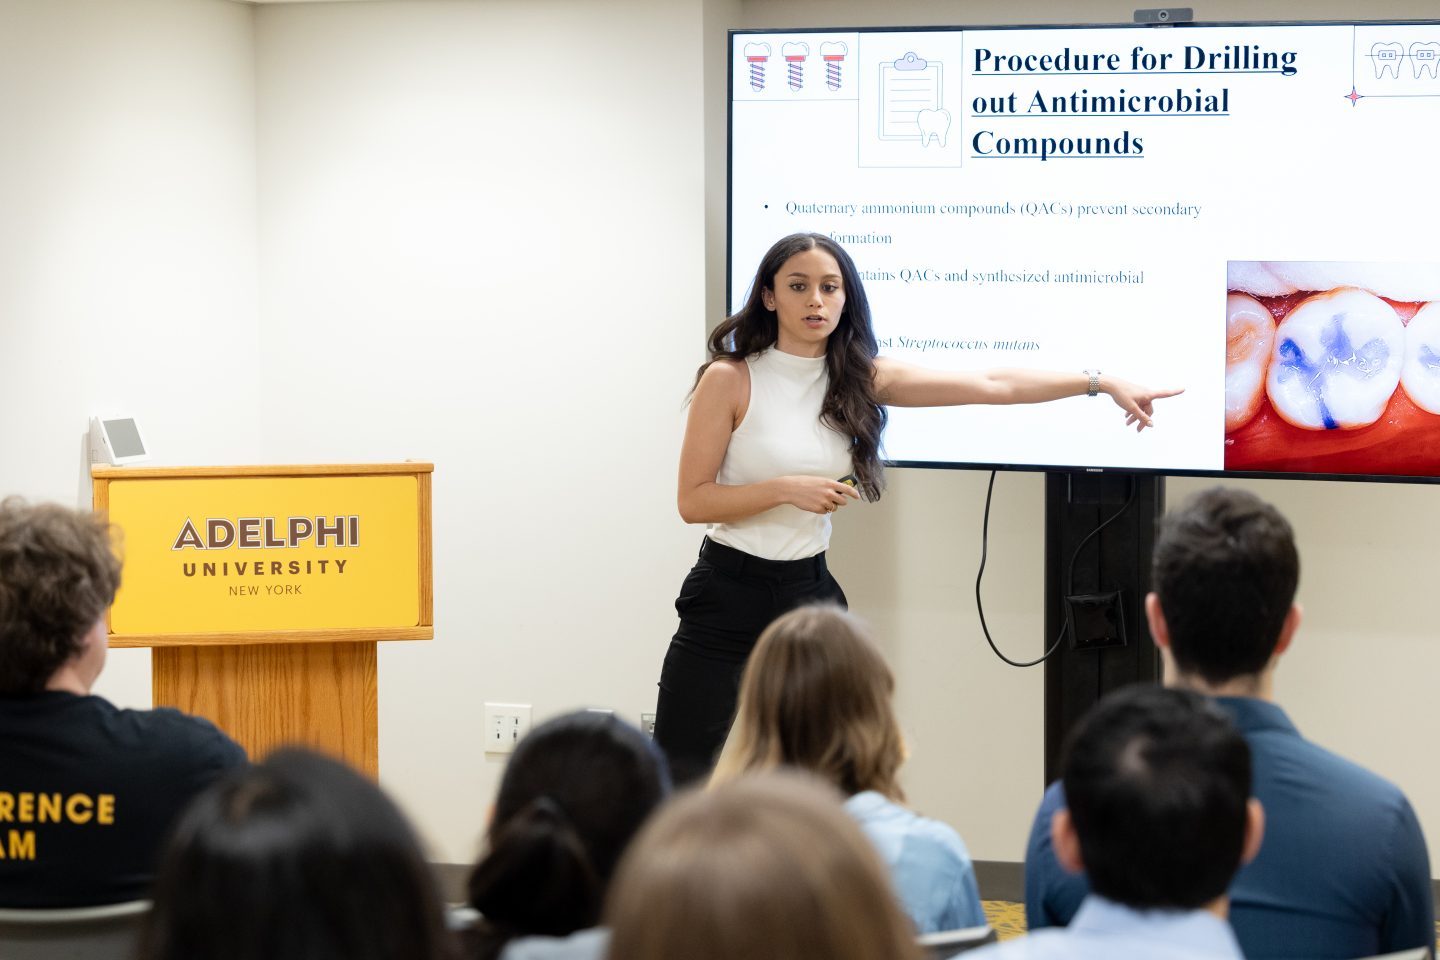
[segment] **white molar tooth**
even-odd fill
[[[946,145],[952,118],[948,110],[940,109],[935,110],[920,110],[917,114],[917,121],[920,131],[920,139],[922,146],[929,146],[932,136],[943,149]]]
[[[1370,54],[1374,64],[1376,78],[1380,79],[1388,72],[1392,73],[1395,80],[1400,78],[1399,68],[1404,49],[1402,44],[1398,42],[1382,43],[1377,42],[1372,45]]]
[[[1415,42],[1410,45],[1408,52],[1411,59],[1415,78],[1419,79],[1423,73],[1428,73],[1432,79],[1440,79],[1440,42],[1431,42],[1425,43]]]
[[[1295,426],[1311,430],[1352,429],[1369,425],[1379,419],[1399,382],[1405,356],[1405,328],[1391,305],[1371,294],[1350,287],[1308,297],[1291,310],[1276,330],[1274,347],[1266,379],[1267,393],[1278,415]]]
[[[1440,414],[1440,303],[1432,302],[1420,308],[1405,328],[1406,351],[1401,383],[1410,399],[1420,408],[1430,413]]]
[[[1250,421],[1256,414],[1265,396],[1266,375],[1272,352],[1276,325],[1270,311],[1256,299],[1240,292],[1227,295],[1226,318],[1225,428],[1228,433]]]

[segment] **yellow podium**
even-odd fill
[[[283,743],[302,743],[327,751],[374,775],[378,772],[377,641],[433,639],[431,512],[432,463],[395,464],[92,469],[94,505],[121,531],[122,585],[107,618],[110,647],[153,647],[153,702],[210,718],[256,757]]]

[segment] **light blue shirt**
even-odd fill
[[[866,791],[850,797],[844,805],[876,847],[891,871],[892,882],[904,910],[912,919],[921,934],[983,925],[987,923],[980,901],[972,863],[964,843],[954,829],[942,822],[921,816],[873,791]]]
[[[1085,899],[1069,927],[1041,929],[1020,938],[967,953],[964,960],[1151,960],[1243,960],[1243,955],[1229,923],[1206,910],[1136,910],[1092,894]]]

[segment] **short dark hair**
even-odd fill
[[[1173,660],[1182,673],[1197,675],[1213,685],[1260,672],[1270,659],[1293,601],[1299,578],[1299,559],[1290,525],[1275,508],[1248,491],[1220,487],[1203,491],[1165,518],[1153,554],[1152,581],[1169,630]]]
[[[16,496],[0,502],[0,696],[26,696],[40,692],[57,670],[80,650],[80,642],[113,601],[120,579],[121,564],[114,551],[109,525],[99,516],[50,504],[31,505]]]
[[[1105,697],[1078,725],[1068,745],[1062,776],[1067,806],[1079,840],[1084,867],[1093,891],[1109,899],[1134,908],[1196,909],[1224,894],[1243,856],[1251,781],[1250,748],[1226,715],[1208,699],[1192,691],[1133,684]]]
[[[484,918],[471,938],[474,956],[497,956],[509,938],[524,935],[562,936],[597,924],[610,880],[625,849],[651,813],[669,795],[670,779],[664,757],[642,732],[611,714],[578,710],[538,725],[516,748],[502,777],[488,834],[488,850],[469,876],[468,901]]]
[[[180,818],[163,854],[158,872],[153,909],[142,932],[140,956],[146,960],[255,960],[445,960],[453,955],[436,881],[404,816],[372,781],[342,763],[305,750],[289,749],[274,753],[262,764],[237,771],[203,791]]]

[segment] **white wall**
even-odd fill
[[[0,0],[0,425],[0,493],[88,505],[89,478],[83,438],[91,415],[126,412],[138,417],[158,464],[251,461],[258,457],[261,417],[254,397],[258,364],[253,39],[249,7],[217,0]],[[100,690],[127,704],[149,705],[149,652],[114,651]]]
[[[424,458],[436,461],[436,641],[385,646],[380,662],[382,777],[416,817],[440,860],[469,860],[500,766],[475,746],[483,699],[532,702],[538,717],[581,704],[608,705],[631,717],[652,706],[659,662],[674,621],[669,602],[699,540],[674,514],[673,480],[685,391],[722,292],[723,159],[714,40],[729,25],[1128,20],[1131,4],[868,3],[857,0],[639,0],[605,5],[578,0],[423,0],[253,8],[226,0],[0,0],[0,210],[0,491],[75,502],[82,485],[81,432],[91,411],[118,406],[140,414],[163,463]],[[979,638],[972,595],[985,477],[970,473],[893,471],[887,499],[841,517],[832,560],[856,610],[873,622],[898,671],[901,711],[914,752],[905,780],[915,805],[958,825],[979,859],[1017,860],[1041,782],[1041,674],[1000,665]],[[1435,518],[1435,488],[1270,482],[1256,485],[1297,522],[1308,620],[1280,675],[1280,695],[1304,730],[1402,784],[1433,836],[1440,836],[1440,779],[1411,745],[1428,724],[1427,678],[1440,671],[1423,600]],[[991,630],[1014,657],[1041,649],[1042,478],[1014,473],[998,480],[986,596]],[[125,703],[148,701],[147,655],[118,651],[101,690]],[[1345,3],[1212,3],[1205,16],[1345,16]],[[1370,16],[1424,16],[1428,3],[1371,3]],[[1200,483],[1172,480],[1172,502]]]
[[[701,5],[664,0],[467,3],[415,0],[402,3],[298,5],[261,9],[258,22],[263,376],[267,458],[280,462],[421,458],[435,461],[436,640],[381,646],[381,778],[419,817],[442,860],[469,861],[502,764],[479,747],[483,700],[531,703],[538,718],[586,704],[612,708],[634,721],[654,707],[659,665],[675,621],[671,601],[699,543],[674,508],[674,475],[684,396],[702,353],[705,301]]]

